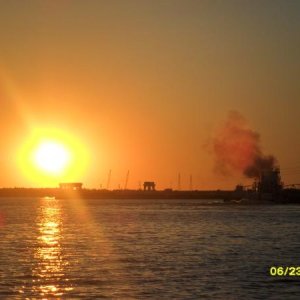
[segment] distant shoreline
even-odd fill
[[[227,204],[273,204],[277,203],[284,204],[293,203],[300,204],[300,190],[296,189],[289,189],[283,190],[281,194],[272,198],[264,198],[259,194],[252,192],[246,192],[223,190],[216,190],[202,191],[198,190],[192,191],[176,191],[171,190],[155,191],[133,190],[117,190],[83,189],[73,190],[57,188],[0,188],[0,197],[15,197],[19,198],[34,197],[54,197],[58,199],[74,198],[91,199],[150,199],[162,199],[200,200],[217,200],[222,201]]]

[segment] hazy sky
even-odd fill
[[[242,176],[223,177],[214,173],[214,158],[205,145],[221,122],[226,119],[229,110],[237,110],[247,118],[252,128],[260,133],[264,153],[276,155],[282,169],[283,180],[288,183],[300,183],[300,125],[299,121],[300,113],[300,1],[278,0],[263,1],[171,0],[126,0],[112,1],[90,0],[32,1],[0,0],[0,75],[1,165],[0,186],[40,186],[45,184],[37,180],[33,182],[24,176],[16,159],[17,151],[30,137],[32,131],[53,128],[71,135],[86,147],[89,162],[85,172],[66,179],[81,181],[88,187],[106,186],[108,171],[112,169],[111,188],[124,185],[126,173],[130,169],[129,188],[137,188],[139,181],[152,180],[157,182],[158,188],[177,187],[177,173],[181,173],[181,188],[189,188],[189,175],[193,173],[193,184],[195,188],[232,188],[236,183],[247,182]]]

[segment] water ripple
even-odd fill
[[[270,266],[285,265],[299,265],[300,241],[299,233],[300,217],[300,206],[272,206],[246,207],[213,205],[209,206],[198,205],[196,201],[162,200],[88,200],[24,199],[0,199],[1,226],[0,231],[1,248],[0,265],[0,299],[59,299],[64,298],[89,299],[112,298],[123,299],[284,299],[297,299],[300,291],[300,277],[270,277],[269,272]]]

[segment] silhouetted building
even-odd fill
[[[155,183],[153,182],[144,182],[143,187],[144,185],[144,191],[155,191]]]
[[[283,186],[281,180],[279,167],[274,169],[268,170],[264,170],[261,172],[259,180],[257,184],[257,189],[260,199],[265,200],[275,200],[278,198]]]
[[[236,186],[235,191],[235,192],[239,193],[243,193],[244,191],[244,186],[239,184],[239,185]]]
[[[82,185],[84,184],[81,183],[60,183],[59,186],[61,189],[68,190],[80,190],[82,189]]]

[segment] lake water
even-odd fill
[[[1,198],[0,206],[0,299],[140,299],[300,299],[300,277],[271,277],[268,269],[272,266],[300,266],[300,206],[290,205],[262,206],[203,205],[201,201],[191,200],[91,200],[21,199],[7,199]]]

